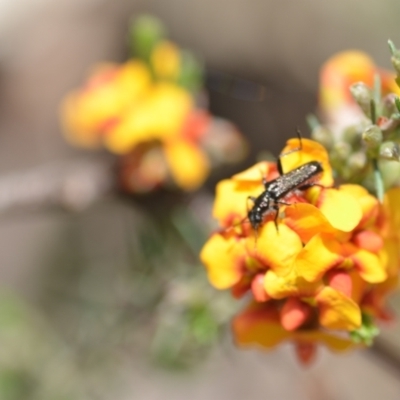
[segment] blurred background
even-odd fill
[[[379,65],[391,69],[387,39],[400,46],[400,3],[396,0],[369,1],[353,0],[323,1],[223,0],[57,0],[0,0],[0,399],[184,399],[340,399],[398,399],[400,391],[398,327],[392,327],[373,350],[338,357],[324,352],[313,367],[303,371],[286,346],[272,353],[234,350],[229,334],[229,319],[235,309],[228,294],[214,291],[208,284],[196,254],[213,225],[209,218],[215,182],[253,164],[260,149],[278,154],[287,138],[292,137],[297,125],[308,136],[305,115],[316,110],[319,67],[333,53],[350,48],[367,51]],[[127,33],[130,18],[144,12],[154,14],[165,23],[171,39],[201,57],[205,64],[211,112],[233,121],[246,136],[252,147],[248,158],[239,165],[219,170],[209,178],[206,189],[184,198],[173,195],[136,199],[118,196],[110,192],[109,157],[73,148],[64,141],[59,124],[59,104],[66,92],[82,84],[93,63],[106,60],[120,62],[128,58]]]

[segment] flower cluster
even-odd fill
[[[219,289],[230,289],[235,297],[250,296],[251,300],[247,308],[234,318],[233,329],[236,342],[243,346],[255,345],[270,349],[286,339],[294,342],[299,359],[305,363],[312,360],[317,343],[323,343],[332,350],[341,351],[360,343],[369,344],[376,333],[375,320],[390,317],[385,305],[386,295],[396,287],[398,275],[400,214],[396,207],[400,198],[400,191],[395,189],[386,194],[384,206],[363,187],[353,184],[344,184],[334,188],[332,170],[325,148],[315,141],[303,139],[302,151],[291,151],[298,147],[298,139],[290,139],[283,151],[282,164],[285,173],[312,160],[320,161],[323,171],[317,185],[304,191],[293,191],[284,200],[291,205],[280,205],[277,221],[273,212],[267,214],[256,233],[247,219],[250,196],[257,197],[264,191],[262,180],[270,181],[278,176],[276,163],[263,162],[218,184],[213,212],[221,227],[220,231],[213,234],[202,249],[201,259],[206,267],[211,284]]]
[[[159,186],[175,185],[185,190],[197,189],[208,176],[211,168],[219,163],[235,162],[244,155],[246,146],[242,137],[231,123],[213,117],[201,104],[204,97],[200,92],[202,81],[201,64],[189,53],[180,49],[173,43],[165,38],[164,29],[158,20],[150,17],[142,17],[133,25],[131,41],[135,48],[136,57],[121,64],[107,63],[97,66],[90,75],[85,85],[69,94],[63,102],[61,112],[63,126],[67,137],[73,144],[88,148],[103,147],[119,156],[121,182],[124,188],[132,192],[148,192]]]
[[[358,51],[347,51],[335,55],[325,62],[321,70],[320,85],[320,113],[324,124],[320,124],[315,118],[310,118],[313,138],[323,144],[328,151],[337,181],[356,183],[360,184],[376,195],[382,200],[384,191],[400,184],[400,154],[398,130],[400,123],[400,102],[396,99],[400,92],[395,73],[377,67],[371,58],[365,53]],[[392,43],[392,61],[394,66],[400,64],[395,60],[399,58]]]

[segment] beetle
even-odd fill
[[[280,155],[277,162],[279,177],[271,181],[267,181],[263,177],[263,183],[265,190],[257,197],[249,196],[248,199],[252,200],[253,204],[252,208],[248,209],[247,216],[253,230],[257,232],[266,215],[275,211],[274,223],[278,231],[278,226],[277,221],[279,213],[279,205],[288,205],[292,204],[285,201],[285,197],[295,190],[304,190],[313,186],[321,186],[316,181],[323,172],[323,168],[321,163],[317,161],[311,161],[306,163],[287,173],[283,173],[281,158],[293,152],[302,150],[301,133],[297,131],[298,139],[299,137],[300,146],[286,153]]]

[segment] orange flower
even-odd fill
[[[369,88],[374,88],[374,79],[375,75],[379,76],[381,83],[381,91],[383,95],[390,93],[395,93],[400,94],[400,90],[395,81],[395,74],[391,72],[377,67],[369,56],[361,51],[349,50],[337,54],[333,56],[325,62],[321,69],[320,78],[320,84],[319,103],[321,110],[330,122],[344,126],[353,123],[358,123],[362,114],[360,109],[352,97],[349,89],[352,84],[360,81],[366,84]]]
[[[312,160],[318,160],[322,165],[324,171],[318,182],[322,187],[316,186],[304,191],[293,191],[283,200],[291,205],[281,205],[276,228],[274,211],[267,213],[257,233],[252,229],[247,219],[248,210],[247,200],[249,196],[257,196],[265,190],[261,180],[264,176],[267,182],[277,177],[277,169],[273,163],[261,163],[218,184],[213,213],[224,230],[213,234],[202,250],[200,257],[207,269],[210,282],[219,289],[230,289],[237,298],[250,291],[256,303],[235,320],[235,330],[238,342],[247,344],[256,343],[266,347],[285,339],[297,340],[303,353],[316,341],[326,341],[330,331],[351,332],[361,327],[363,311],[372,315],[381,316],[387,286],[393,287],[391,269],[397,272],[398,258],[393,258],[388,235],[383,235],[383,222],[387,218],[376,198],[359,185],[343,185],[337,188],[331,187],[333,182],[332,173],[326,152],[322,146],[315,142],[303,139],[302,150],[293,152],[281,158],[283,170],[287,172]],[[282,153],[298,148],[298,140],[290,139]],[[349,338],[332,339],[335,343],[347,343]],[[262,320],[263,314],[275,317]],[[257,318],[249,317],[255,313]],[[266,334],[269,329],[274,333]],[[265,335],[269,338],[261,339]]]

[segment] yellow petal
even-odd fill
[[[212,285],[218,289],[225,289],[231,287],[239,281],[243,274],[245,264],[246,252],[244,248],[238,240],[232,235],[226,237],[219,234],[214,234],[209,239],[204,246],[200,254],[200,258],[202,262],[206,267],[208,271],[208,277]]]
[[[384,281],[387,277],[387,273],[385,269],[385,265],[381,261],[377,255],[367,251],[363,249],[358,249],[351,257],[360,275],[366,282],[373,283],[379,283]]]
[[[154,49],[151,55],[151,59],[150,61],[153,67],[153,69],[157,77],[161,78],[172,79],[176,79],[180,72],[180,55],[179,48],[173,43],[169,41],[164,40],[159,43]]]
[[[268,270],[265,276],[264,283],[264,288],[269,296],[275,299],[280,299],[292,296],[311,297],[315,295],[320,285],[317,281],[312,283],[308,282],[303,278],[298,276],[294,269],[284,275],[279,275],[272,270]]]
[[[237,223],[247,217],[247,211],[251,208],[252,204],[251,200],[248,199],[249,196],[257,196],[262,192],[263,188],[261,182],[253,183],[246,183],[238,182],[230,179],[228,180],[223,180],[218,183],[216,187],[216,196],[213,209],[213,217],[217,219],[223,227],[230,227],[233,223]]]
[[[385,195],[384,202],[384,208],[386,215],[386,219],[390,226],[390,230],[389,234],[397,235],[400,230],[400,206],[399,208],[400,200],[400,188],[392,188],[387,191]]]
[[[299,275],[308,281],[313,282],[321,279],[325,272],[342,262],[343,258],[340,253],[341,251],[341,246],[337,241],[328,236],[320,234],[317,234],[310,240],[298,255],[295,262],[295,267]]]
[[[317,300],[320,312],[319,319],[321,325],[329,329],[334,329],[351,331],[361,326],[361,311],[358,305],[353,300],[342,293],[330,287],[326,287],[317,295]]]
[[[236,181],[253,183],[262,184],[262,179],[268,177],[271,173],[275,173],[277,177],[278,175],[276,168],[276,164],[267,162],[260,162],[244,171],[234,175],[232,178],[232,180]]]
[[[183,190],[194,190],[201,186],[209,174],[210,168],[210,163],[205,153],[197,146],[187,141],[177,140],[168,143],[164,145],[164,151],[174,180]]]
[[[108,133],[108,128],[114,120],[123,118],[126,111],[136,103],[149,87],[151,78],[148,68],[142,63],[138,61],[130,61],[120,66],[115,64],[102,65],[95,69],[84,88],[69,95],[62,104],[61,111],[61,119],[68,138],[76,144],[87,147],[100,144],[101,138],[100,134]]]
[[[362,218],[359,224],[358,228],[368,226],[373,223],[377,216],[379,211],[379,203],[377,198],[369,194],[366,189],[359,185],[350,184],[340,185],[339,190],[342,192],[348,193],[354,197],[360,205],[362,213]]]
[[[321,185],[328,187],[333,185],[332,169],[330,165],[327,151],[321,144],[309,139],[302,139],[302,151],[294,151],[287,155],[281,157],[283,172],[286,173],[302,165],[311,161],[317,161],[321,163],[323,168],[323,173],[321,177],[318,181]],[[300,143],[298,139],[289,139],[285,148],[283,149],[281,154],[284,154],[298,148]]]
[[[354,197],[344,191],[340,191],[336,189],[325,189],[327,190],[322,190],[319,197],[317,206],[333,227],[344,232],[350,232],[358,225],[362,217],[362,211],[360,205]]]
[[[294,260],[302,248],[302,243],[300,237],[290,228],[283,224],[279,224],[277,229],[273,221],[268,221],[259,229],[257,242],[255,242],[255,237],[254,232],[246,241],[247,248],[250,253],[254,252],[255,256],[262,261],[263,264],[269,267],[279,274],[283,274],[287,272],[291,269]]]
[[[132,107],[124,116],[124,120],[114,128],[104,139],[106,145],[110,151],[119,154],[127,153],[139,143],[146,141],[155,140],[166,141],[176,139],[180,134],[185,120],[192,107],[193,100],[188,92],[176,85],[164,82],[154,85],[141,100],[141,102]]]

